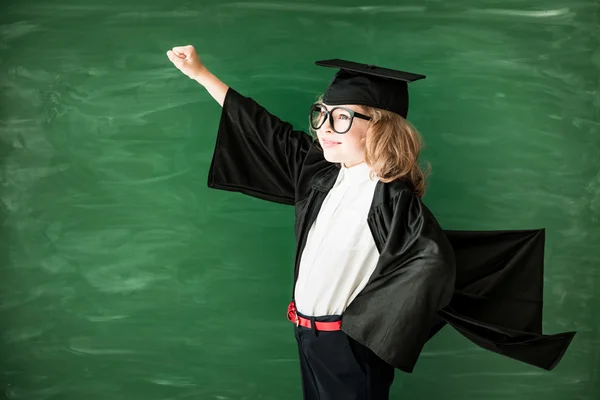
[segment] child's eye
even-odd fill
[[[350,119],[348,115],[342,114],[337,118],[342,120],[346,120]]]

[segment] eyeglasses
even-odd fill
[[[358,118],[366,120],[371,120],[371,117],[365,115],[344,107],[335,107],[328,111],[321,103],[316,103],[311,106],[309,117],[311,127],[315,130],[320,128],[328,118],[331,127],[336,133],[341,134],[348,132],[350,130],[354,118]]]

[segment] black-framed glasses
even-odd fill
[[[310,109],[309,119],[311,127],[315,130],[320,128],[328,118],[331,127],[336,133],[341,134],[348,132],[350,130],[354,118],[358,118],[370,121],[371,117],[354,111],[345,107],[334,107],[330,110],[328,110],[320,103],[314,103]]]

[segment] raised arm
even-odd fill
[[[220,105],[222,109],[213,156],[208,173],[208,187],[216,189],[239,192],[262,199],[283,204],[292,205],[306,192],[306,182],[324,160],[322,153],[317,152],[311,136],[300,130],[295,130],[291,124],[280,119],[272,114],[251,98],[244,96],[226,85],[207,70],[198,57],[192,45],[173,48],[166,53],[170,61],[187,76],[204,86]],[[313,166],[309,169],[305,168],[307,164]],[[315,156],[308,157],[309,153]]]
[[[222,106],[229,87],[209,71],[200,59],[192,45],[174,47],[172,50],[167,51],[167,55],[169,59],[180,71],[206,88],[213,98]]]

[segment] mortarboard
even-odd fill
[[[417,74],[370,65],[337,59],[315,61],[316,66],[333,67],[340,69],[333,78],[325,92],[323,102],[329,105],[354,104],[370,106],[394,112],[406,118],[408,111],[408,83],[425,78],[425,75]]]

